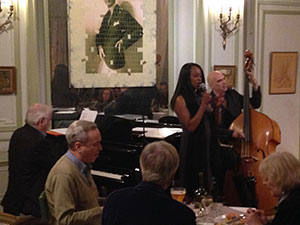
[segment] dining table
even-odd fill
[[[204,212],[202,211],[198,208],[194,208],[194,204],[189,204],[188,207],[189,207],[195,212],[196,218],[196,224],[199,225],[209,225],[224,224],[219,222],[220,220],[221,219],[226,217],[226,215],[236,215],[236,216],[241,218],[242,219],[246,213],[248,207],[225,206],[221,203],[213,203],[210,208],[209,211]],[[235,221],[227,223],[223,223],[232,225],[237,224],[233,222]],[[238,224],[243,224],[240,220]]]

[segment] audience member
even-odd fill
[[[80,120],[72,123],[68,128],[66,132],[66,137],[69,149],[67,153],[59,159],[50,172],[46,182],[46,197],[47,197],[50,220],[60,225],[77,224],[100,224],[102,211],[98,201],[98,191],[90,172],[91,166],[90,164],[94,162],[102,148],[100,143],[101,139],[101,136],[96,124],[88,121]]]
[[[272,221],[268,221],[268,220],[262,211],[258,210],[248,209],[246,216],[246,223],[249,225],[263,225],[267,224],[272,225],[291,225],[300,224],[300,163],[291,153],[287,152],[275,152],[263,160],[259,167],[259,171],[263,177],[263,181],[267,188],[269,189],[273,196],[279,199],[276,209],[276,213],[274,218]]]
[[[164,81],[161,81],[158,88],[158,97],[154,99],[153,103],[152,104],[152,111],[157,112],[161,110],[168,109],[168,83]]]
[[[52,107],[42,104],[35,104],[30,106],[26,114],[25,125],[22,127],[15,130],[10,140],[8,153],[9,165],[9,176],[8,187],[2,202],[4,208],[4,212],[10,213],[16,215],[22,213],[26,215],[40,216],[40,210],[38,197],[44,189],[44,187],[48,173],[57,160],[57,158],[50,148],[49,142],[46,138],[46,132],[50,125],[52,117]]]
[[[113,90],[108,88],[106,88],[102,90],[100,98],[100,102],[99,100],[96,105],[97,111],[103,112],[107,107],[109,107],[110,104],[113,104],[114,100],[114,97]]]
[[[119,95],[120,97],[121,92],[121,88],[117,87],[113,88],[113,91],[115,100],[118,99]]]
[[[152,142],[145,147],[140,157],[140,163],[143,181],[134,187],[130,187],[118,190],[109,195],[104,206],[102,221],[102,225],[115,225],[119,224],[128,225],[151,225],[155,224],[172,225],[195,225],[195,215],[193,211],[182,203],[172,199],[166,191],[172,182],[179,164],[179,157],[175,148],[170,144],[164,141]]]

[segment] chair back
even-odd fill
[[[49,220],[48,201],[47,203],[46,192],[44,191],[40,194],[39,199],[39,201],[41,212],[42,219],[48,222]]]
[[[14,223],[18,218],[19,217],[8,213],[0,212],[0,224],[10,225]]]

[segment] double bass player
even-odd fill
[[[212,105],[215,109],[216,114],[217,122],[219,128],[228,129],[232,123],[242,112],[244,104],[244,96],[239,93],[234,89],[228,87],[226,82],[225,75],[220,71],[213,71],[207,76],[208,83],[211,89]],[[223,160],[224,174],[224,181],[226,171],[237,166],[240,160],[239,154],[233,149],[226,147],[221,146],[228,146],[228,144],[231,144],[232,140],[228,140],[228,137],[222,137],[222,136],[218,138],[220,145],[221,151],[221,156]],[[249,100],[252,107],[256,109],[260,107],[261,103],[261,95],[260,86],[255,78],[253,73],[252,68],[245,71],[249,78],[249,81],[252,85],[252,96]],[[242,200],[242,205],[247,206],[254,206],[247,200]],[[217,105],[214,99],[220,99]],[[245,195],[240,193],[235,193],[235,195]],[[226,198],[226,192],[225,195],[225,201],[227,201]],[[245,192],[244,190],[239,192]]]
[[[245,52],[245,65],[244,70],[245,74],[244,81],[244,94],[243,98],[240,98],[240,106],[237,101],[233,105],[229,96],[226,92],[223,93],[224,101],[218,111],[220,119],[217,120],[219,126],[226,122],[226,116],[229,116],[229,109],[243,108],[243,112],[234,119],[232,117],[232,124],[228,122],[227,126],[230,125],[230,129],[242,129],[245,137],[240,141],[235,143],[235,150],[238,159],[230,170],[228,170],[225,179],[225,186],[227,190],[224,190],[226,202],[230,204],[245,206],[256,207],[263,209],[269,209],[275,206],[276,200],[270,193],[267,188],[263,185],[263,181],[259,173],[258,168],[263,159],[275,151],[276,146],[280,143],[280,129],[277,123],[266,115],[253,109],[259,107],[261,102],[261,94],[259,88],[256,90],[257,84],[252,73],[253,59],[253,55],[251,51],[247,50]],[[249,88],[249,83],[253,83],[253,95],[250,99]],[[258,92],[257,98],[255,102],[255,91],[259,91]],[[215,90],[217,86],[212,82],[212,86]],[[213,79],[213,74],[209,77]],[[230,182],[233,186],[229,187]]]

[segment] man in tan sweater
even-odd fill
[[[90,163],[94,162],[102,148],[100,143],[101,139],[101,135],[95,123],[81,120],[73,122],[68,128],[66,133],[66,137],[69,149],[67,153],[59,159],[59,160],[51,170],[48,176],[45,188],[51,222],[54,222],[58,225],[66,225],[70,224],[75,225],[97,225],[101,224],[101,220],[102,210],[98,202],[98,191],[90,172],[91,167]]]

